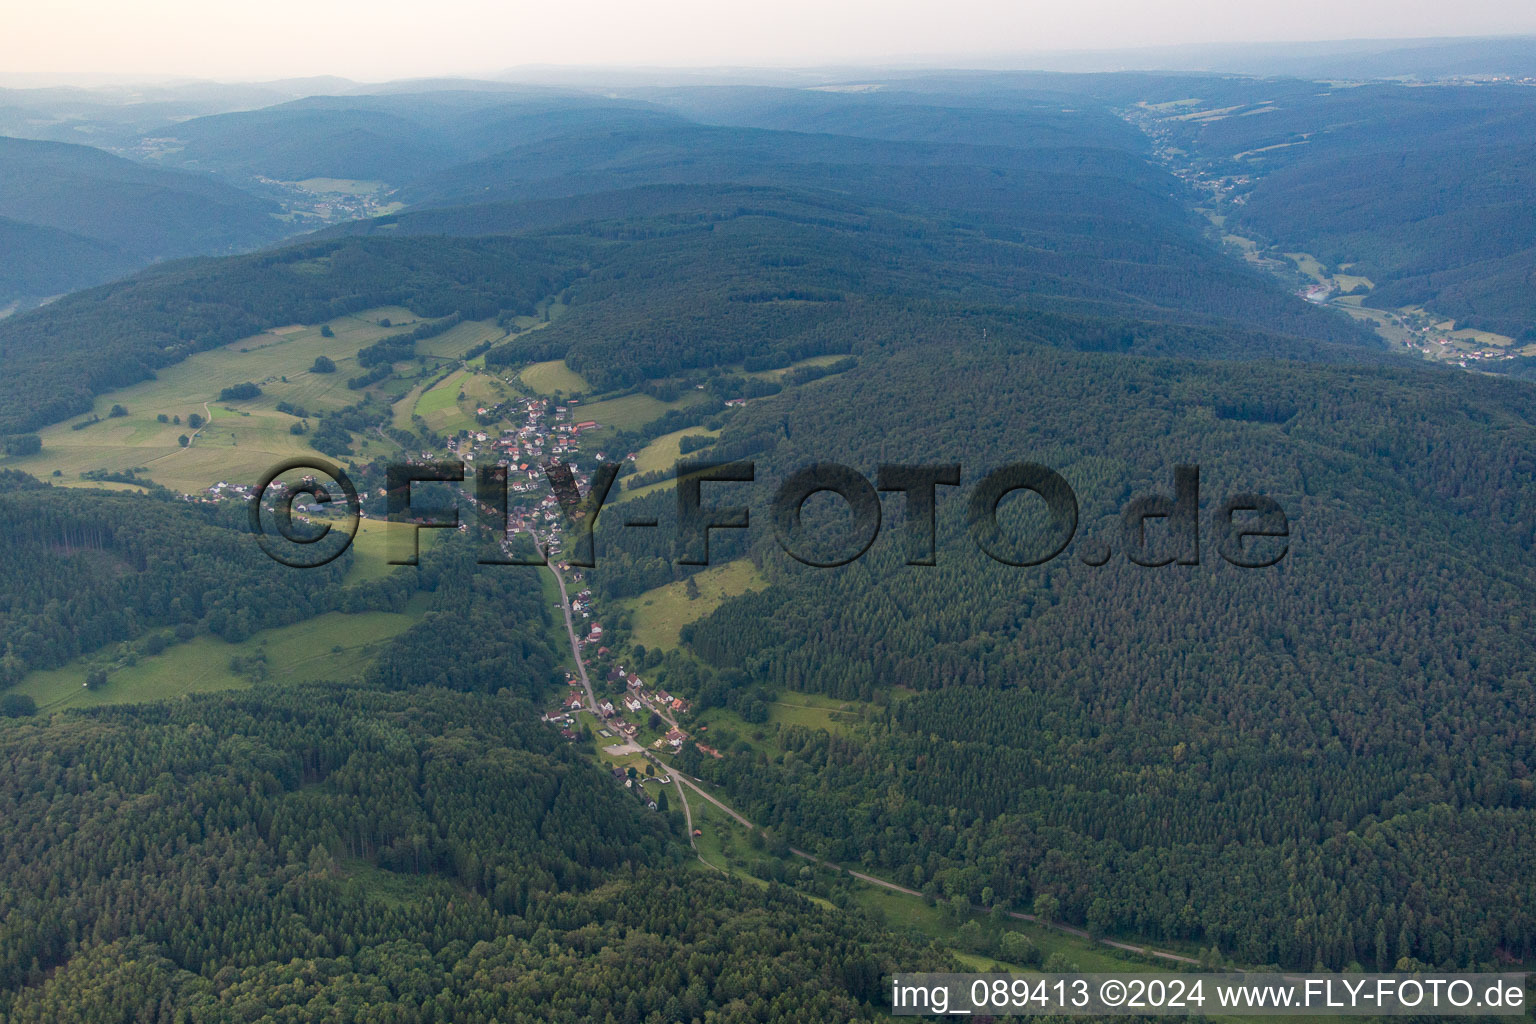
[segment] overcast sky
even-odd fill
[[[592,65],[771,66],[918,61],[951,62],[1051,50],[1115,49],[1180,43],[1301,41],[1355,38],[1536,34],[1536,3],[1526,0],[1144,0],[625,0],[229,0],[0,0],[5,31],[0,34],[0,73],[52,72],[206,77],[227,80],[330,74],[374,81],[430,75],[487,75],[525,64]]]

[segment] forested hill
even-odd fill
[[[0,217],[0,248],[8,257],[0,271],[0,301],[18,304],[32,298],[54,296],[116,277],[135,269],[136,261],[107,243],[57,229]]]
[[[666,817],[646,810],[530,718],[531,705],[428,689],[399,695],[317,686],[244,697],[216,697],[0,728],[8,771],[0,790],[7,826],[0,853],[9,883],[0,894],[0,1013],[7,1021],[94,1024],[140,1018],[151,1007],[171,1018],[214,1022],[283,1019],[301,1008],[306,1017],[454,1024],[612,1020],[868,1020],[885,1001],[880,979],[897,969],[953,967],[947,959],[883,932],[856,911],[836,916],[787,891],[700,874],[680,864],[682,844]]]
[[[7,231],[6,269],[0,272],[0,307],[19,299],[42,299],[105,280],[155,261],[204,253],[227,253],[255,247],[292,233],[275,215],[279,208],[210,177],[148,167],[87,146],[0,137],[0,218],[31,226],[32,234]]]
[[[126,495],[48,487],[10,473],[0,476],[0,542],[7,584],[0,633],[7,678],[84,653],[106,669],[86,684],[112,690],[117,672],[209,636],[239,644],[255,631],[314,619],[416,609],[414,620],[350,683],[269,671],[267,642],[224,647],[253,688],[152,704],[26,715],[7,692],[0,717],[0,810],[6,823],[0,843],[0,1019],[91,1024],[156,1017],[214,1022],[332,1016],[442,1024],[623,1019],[864,1020],[885,1000],[880,980],[896,970],[953,966],[943,955],[888,933],[852,907],[832,913],[784,887],[755,885],[692,869],[680,810],[651,809],[593,764],[590,746],[569,744],[537,718],[561,676],[551,612],[534,571],[478,566],[470,542],[433,544],[419,568],[371,580],[351,577],[351,554],[296,581],[251,543],[240,508],[191,506],[167,495]],[[167,695],[184,681],[158,680]]]
[[[1161,121],[1172,141],[1211,174],[1233,177],[1239,202],[1228,211],[1233,227],[1283,248],[1311,253],[1333,268],[1345,263],[1376,284],[1363,301],[1380,309],[1420,304],[1463,325],[1536,341],[1536,245],[1536,171],[1536,97],[1531,89],[1512,86],[1426,86],[1380,85],[1333,89],[1317,84],[1305,93],[1274,96],[1267,82],[1236,88],[1227,82],[1210,105],[1218,114],[1190,119],[1181,114],[1207,108],[1203,101]]]
[[[551,89],[482,85],[479,89],[392,90],[375,94],[312,97],[253,110],[194,118],[155,131],[155,161],[167,166],[215,173],[234,182],[320,178],[374,180],[398,188],[448,169],[520,145],[529,145],[551,137],[629,129],[678,120],[678,116],[634,102],[621,102]]]
[[[811,355],[875,343],[860,338],[913,330],[892,318],[915,304],[969,316],[978,306],[1119,315],[1245,330],[1254,325],[1293,338],[1292,353],[1307,354],[1321,341],[1375,347],[1375,340],[1343,317],[1299,303],[1262,275],[1229,259],[1202,235],[1171,177],[1128,148],[1124,125],[1097,115],[1070,133],[1057,115],[1052,133],[969,147],[686,124],[670,116],[616,133],[603,123],[435,179],[433,195],[513,196],[488,206],[431,208],[365,224],[366,240],[322,240],[259,255],[165,267],[0,323],[0,431],[28,430],[83,410],[91,397],[203,349],[284,323],[311,322],[385,302],[406,305],[422,315],[488,316],[526,310],[535,299],[561,293],[570,312],[536,339],[545,350],[571,353],[572,364],[607,388],[682,368],[732,363],[749,351],[796,351]],[[492,238],[395,237],[426,234],[497,235]],[[528,354],[518,347],[492,360]]]
[[[94,395],[141,380],[192,353],[223,345],[274,326],[315,322],[378,305],[401,304],[424,316],[494,317],[500,311],[527,312],[538,299],[558,291],[578,273],[580,260],[537,242],[501,238],[469,240],[361,240],[310,243],[270,253],[180,262],[67,297],[47,307],[0,321],[0,434],[28,430],[89,409]]]
[[[1536,527],[1532,525],[1536,404],[1531,387],[1440,370],[1178,360],[1064,351],[995,330],[987,343],[915,349],[749,406],[710,450],[711,457],[755,459],[757,485],[715,485],[707,500],[752,508],[753,557],[770,582],[683,631],[686,643],[711,666],[692,691],[732,708],[752,694],[797,690],[891,705],[863,739],[781,732],[784,755],[766,760],[749,746],[684,763],[729,790],[744,808],[837,858],[857,859],[927,893],[1024,905],[1043,892],[1090,930],[1210,943],[1246,962],[1392,968],[1403,959],[1458,966],[1536,950],[1536,919],[1527,913],[1536,871],[1536,791],[1531,784]],[[782,556],[767,513],[773,489],[795,469],[830,459],[873,476],[878,463],[961,464],[962,488],[940,488],[937,567],[908,566],[902,501],[893,495],[876,545],[852,566],[812,570]],[[1078,493],[1077,540],[1044,568],[1007,567],[982,556],[964,522],[965,496],[988,469],[1025,459],[1060,470]],[[1174,466],[1200,466],[1200,565],[1142,568],[1125,559],[1119,512],[1137,495],[1173,494]],[[1223,561],[1211,518],[1230,494],[1266,493],[1289,517],[1288,553],[1274,568],[1243,570]],[[600,539],[598,585],[618,597],[657,585],[652,558],[677,555],[614,525]],[[840,502],[820,498],[806,524],[826,529],[831,554],[850,551]],[[1020,499],[1005,515],[1008,534],[1045,528]],[[717,561],[738,554],[725,530],[711,544]],[[668,525],[671,493],[643,501]]]

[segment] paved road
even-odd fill
[[[1168,951],[1102,938],[1096,940],[1086,931],[1061,923],[1041,920],[1038,916],[1009,910],[1008,916],[1058,930],[1084,940],[1095,941],[1120,950],[1186,964],[1199,964],[1197,959]],[[806,851],[789,846],[789,851],[797,857],[844,872],[860,881],[910,896],[923,898],[924,894],[917,890],[904,886],[818,858]],[[667,769],[681,786],[685,784],[748,829],[757,828],[748,819],[703,789],[692,780],[648,752],[647,756],[659,766]],[[690,817],[690,836],[692,830]]]
[[[749,819],[705,790],[682,772],[667,764],[651,751],[643,751],[645,757],[672,776],[682,800],[690,843],[695,848],[691,810],[682,787],[685,785],[749,830],[758,829]],[[581,680],[587,691],[591,709],[596,713],[597,702],[580,653],[564,582],[557,566],[551,561],[549,567],[559,587],[566,626]],[[919,891],[820,859],[805,851],[789,846],[789,851],[797,857],[844,872],[861,881],[914,897],[923,898]],[[1198,964],[1196,959],[1167,951],[1101,938],[1096,941],[1116,949],[1181,963]],[[1060,923],[1040,920],[1036,915],[1008,911],[1010,917],[1050,927],[1086,940],[1095,941],[1088,932]],[[699,854],[699,861],[718,870],[725,870],[707,861]]]
[[[576,632],[574,626],[570,603],[565,583],[557,565],[551,561],[546,563],[557,583],[561,599],[562,610],[570,644],[580,680],[587,694],[588,707],[594,715],[598,714],[598,702],[581,655]],[[536,536],[530,531],[528,535],[533,540],[537,550],[543,551]]]

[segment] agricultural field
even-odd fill
[[[506,333],[494,321],[463,321],[440,335],[418,341],[415,348],[418,353],[449,359],[458,360],[470,349],[487,341],[496,342],[506,337]]]
[[[87,414],[40,430],[43,448],[39,454],[0,463],[64,485],[79,484],[82,472],[98,469],[133,471],[158,483],[190,494],[222,481],[251,481],[281,458],[315,454],[304,437],[289,430],[300,418],[275,410],[280,401],[311,411],[331,411],[357,402],[361,393],[347,389],[346,380],[358,373],[357,350],[420,320],[400,307],[385,307],[328,321],[335,337],[323,337],[319,324],[280,327],[189,358],[158,372],[158,377],[97,397],[92,413],[101,420],[77,431],[71,426],[90,419]],[[248,381],[257,384],[263,393],[254,399],[221,403],[217,399],[221,389]],[[311,373],[311,367],[321,354],[336,362],[335,373]],[[187,419],[194,413],[209,421],[196,431]],[[109,417],[113,405],[125,407],[127,416]],[[183,434],[192,440],[186,449],[178,444]]]
[[[572,394],[586,394],[590,389],[590,385],[584,377],[569,368],[562,359],[532,364],[522,370],[519,375],[523,383],[537,394],[551,396],[557,393]]]
[[[112,649],[79,658],[59,668],[32,672],[9,691],[33,697],[41,711],[176,698],[189,694],[249,687],[253,679],[230,668],[231,658],[265,653],[269,678],[282,681],[319,679],[345,681],[359,678],[382,644],[411,626],[424,608],[425,597],[417,597],[418,607],[406,612],[328,613],[301,623],[263,631],[236,645],[206,634],[167,648],[159,655],[139,657],[136,664],[111,668]],[[95,689],[84,688],[87,673],[94,667],[108,667],[108,681]]]
[[[794,370],[806,367],[826,366],[848,357],[846,354],[830,354],[812,357],[792,363],[788,366],[770,370],[746,372],[742,376],[756,379],[778,381]]]
[[[695,403],[699,400],[696,394],[691,394],[672,402],[664,402],[648,395],[637,393],[581,406],[579,419],[596,421],[603,427],[610,427],[625,431],[636,430],[657,419],[670,410],[682,408]]]
[[[457,397],[470,372],[463,369],[456,371],[424,393],[415,402],[414,415],[422,418],[431,430],[442,433],[453,432],[474,427],[474,419],[463,410]]]
[[[741,559],[701,571],[692,578],[698,589],[698,598],[690,599],[687,594],[687,581],[673,582],[646,592],[625,602],[624,606],[631,612],[633,641],[648,648],[672,649],[678,646],[681,627],[712,613],[725,599],[765,587],[767,583],[750,560]]]
[[[714,437],[719,435],[720,430],[710,430],[701,426],[687,428],[657,437],[638,453],[635,463],[636,472],[641,473],[672,469],[681,456],[680,445],[682,437],[706,435]]]
[[[344,580],[348,585],[382,579],[402,567],[391,563],[389,559],[409,552],[411,524],[394,524],[378,519],[361,519],[351,547],[352,560]],[[427,552],[443,531],[423,530],[418,533],[421,552]]]

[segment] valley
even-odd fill
[[[199,109],[112,136],[140,161],[110,180],[252,202],[281,227],[136,265],[0,319],[0,801],[0,1019],[130,1020],[129,1004],[186,1021],[755,1021],[884,1019],[889,977],[914,970],[1419,973],[1515,971],[1536,961],[1536,740],[1529,729],[1536,630],[1536,338],[1529,299],[1528,88],[1493,81],[1349,82],[1262,74],[912,70],[856,78],[529,88],[457,81],[318,90],[247,109]],[[361,496],[356,538],[337,558],[303,570],[272,558],[249,513],[271,514],[302,469],[253,496],[266,470],[290,458],[340,465]],[[800,469],[830,461],[873,483],[888,466],[958,466],[929,509],[878,489],[879,529],[865,544],[836,494],[817,492],[793,516],[805,544],[858,556],[828,568],[790,554],[774,495]],[[1022,544],[1044,526],[1039,491],[974,503],[979,480],[1021,462],[1049,468],[1072,488],[1071,529],[1056,559],[1006,559],[981,542],[983,519]],[[707,565],[683,539],[680,462],[750,463],[752,473],[701,484],[703,509],[741,522],[709,530]],[[406,514],[389,515],[389,466],[459,462],[464,481],[414,482]],[[486,467],[505,470],[505,515],[474,492]],[[301,497],[298,520],[345,527],[346,516]],[[1268,541],[1285,553],[1251,569],[1228,555]],[[457,528],[419,529],[416,519],[451,504]],[[579,504],[613,470],[602,509]]]

